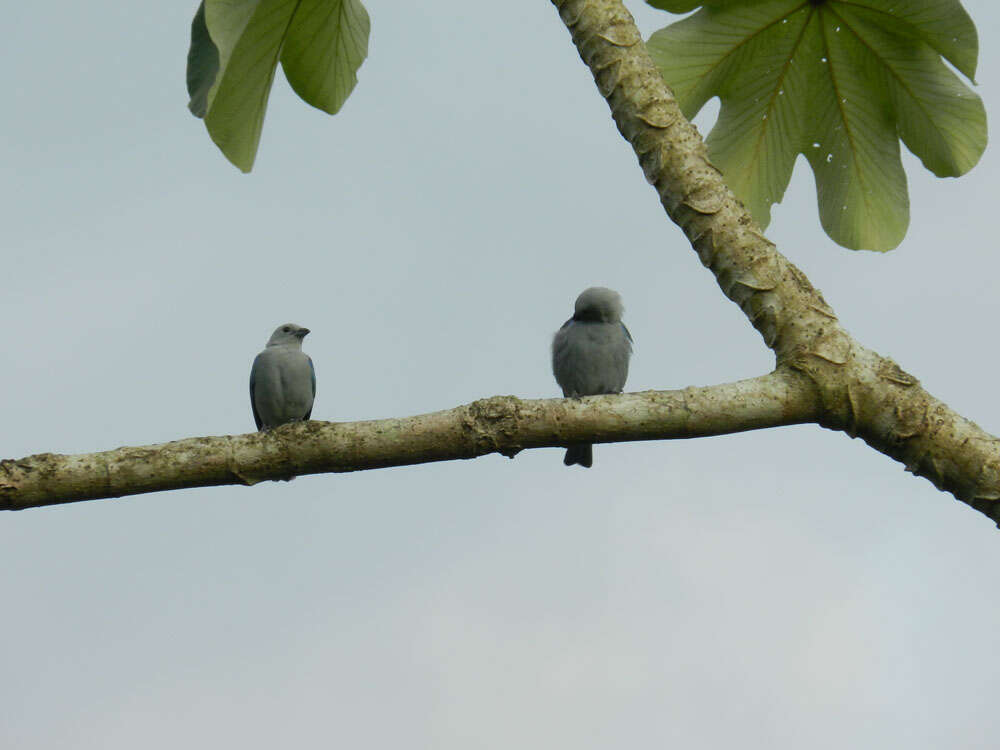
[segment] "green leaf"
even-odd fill
[[[357,82],[356,72],[367,55],[367,49],[370,26],[369,15],[359,0],[302,0],[289,29],[281,56],[281,63],[287,79],[298,95],[308,103],[331,114],[335,114],[347,99]]]
[[[851,5],[859,11],[867,10],[876,16],[886,14],[899,24],[900,30],[923,40],[951,63],[970,80],[974,82],[978,53],[978,38],[973,22],[958,0],[898,0],[887,4],[878,0],[855,0]]]
[[[187,87],[190,98],[189,109],[196,117],[204,117],[207,110],[209,92],[219,71],[219,56],[218,49],[210,38],[205,20],[204,0],[202,1],[192,23],[191,36],[191,44],[188,55],[187,74]]]
[[[710,97],[719,96],[722,103],[719,119],[706,140],[711,158],[761,225],[769,224],[771,205],[782,199],[798,154],[805,154],[815,174],[822,226],[832,239],[845,247],[889,250],[901,242],[909,222],[907,187],[899,152],[899,139],[937,176],[957,176],[971,169],[982,155],[987,138],[983,104],[941,60],[942,55],[971,80],[975,72],[977,53],[976,30],[957,0],[721,0],[652,35],[649,49],[686,116],[693,117]],[[683,6],[681,1],[655,0],[664,5]]]
[[[647,4],[656,8],[679,14],[688,12],[702,4],[702,0],[646,0]]]
[[[206,0],[206,19],[209,31],[219,49],[221,71],[208,97],[208,111],[205,117],[206,126],[212,139],[232,163],[246,173],[251,170],[255,159],[281,43],[296,6],[296,0],[243,0],[234,4],[223,0]]]
[[[189,54],[188,81],[192,113],[204,116],[208,132],[227,158],[244,172],[250,172],[256,156],[272,83],[279,58],[295,91],[309,103],[333,114],[339,109],[356,84],[356,72],[367,53],[368,15],[358,0],[204,0],[192,23],[192,46]],[[217,59],[213,65],[210,51],[214,48]]]

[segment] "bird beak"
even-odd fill
[[[301,339],[305,337],[306,335],[310,333],[310,329],[306,328],[301,328],[297,331],[296,335]]]

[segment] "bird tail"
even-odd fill
[[[592,467],[593,457],[592,444],[579,444],[567,448],[564,460],[564,465],[569,466],[576,464],[588,468]]]

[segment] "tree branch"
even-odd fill
[[[580,442],[607,442],[696,437],[811,422],[856,436],[995,520],[1000,520],[1000,442],[932,396],[891,360],[862,347],[840,325],[834,313],[802,273],[770,244],[710,163],[698,132],[686,121],[646,51],[632,17],[619,0],[553,0],[610,108],[618,128],[634,149],[648,180],[654,185],[670,218],[683,229],[704,265],[712,271],[724,293],[740,307],[777,357],[774,373],[737,383],[679,391],[545,400],[494,397],[446,411],[406,418],[354,423],[311,422],[284,426],[269,433],[187,439],[165,444],[74,456],[44,454],[0,462],[0,509],[15,509],[189,487],[252,483],[302,474],[348,471],[476,457],[494,452],[509,456],[527,448],[565,446]]]
[[[710,387],[569,399],[522,400],[512,396],[497,396],[445,411],[404,418],[350,423],[310,422],[285,425],[270,432],[231,436],[192,438],[159,445],[121,448],[101,453],[71,456],[40,454],[17,460],[0,460],[0,509],[9,510],[199,486],[254,483],[307,474],[351,471],[470,458],[497,452],[510,457],[527,448],[567,446],[579,442],[612,442],[699,437],[815,421],[818,397],[809,380],[789,369],[756,378]]]
[[[712,271],[726,296],[738,305],[775,354],[779,365],[800,372],[812,381],[821,400],[817,423],[859,438],[998,522],[1000,517],[1000,441],[928,394],[915,379],[892,361],[861,346],[842,327],[829,306],[800,270],[779,253],[725,184],[720,172],[709,162],[705,146],[696,129],[685,118],[646,50],[632,16],[620,0],[552,0],[608,104],[621,135],[631,144],[648,181],[656,188],[667,214],[684,231],[703,264]]]

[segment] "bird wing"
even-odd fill
[[[256,372],[259,355],[255,359],[251,371],[249,384],[250,398],[253,415],[258,431],[262,428],[262,421],[259,415],[255,401]]]
[[[312,359],[307,355],[307,359],[309,364],[311,377],[311,385],[313,398],[315,398],[316,388],[316,378],[314,365]],[[312,405],[305,415],[304,419],[307,420],[311,419]]]

